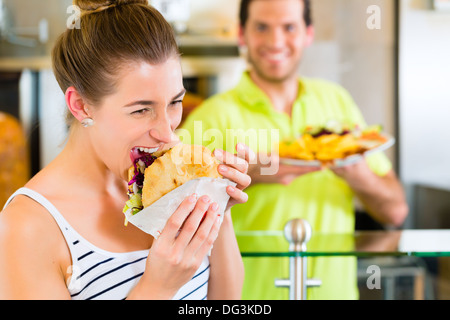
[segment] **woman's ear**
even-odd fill
[[[84,100],[76,89],[72,86],[66,90],[65,97],[66,103],[70,111],[75,118],[80,122],[87,118],[90,118],[90,116],[87,112],[87,106]]]

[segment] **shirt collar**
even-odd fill
[[[252,109],[256,108],[261,111],[264,111],[260,108],[271,107],[271,102],[269,98],[252,80],[248,71],[245,71],[242,76],[236,88],[239,98],[243,101],[245,106]]]
[[[239,97],[246,107],[257,110],[261,112],[274,112],[270,99],[265,92],[260,89],[252,80],[248,71],[245,71],[242,76],[236,88],[237,93]],[[300,79],[298,79],[299,85],[298,95],[296,101],[300,100],[302,98],[307,94],[304,82]]]

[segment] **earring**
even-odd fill
[[[88,117],[88,118],[83,119],[81,122],[82,126],[85,128],[90,127],[94,125],[94,121],[93,119]]]

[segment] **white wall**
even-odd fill
[[[450,23],[450,13],[437,12],[427,7],[427,1],[409,0],[401,0],[400,62],[400,108],[401,168],[402,178],[406,184],[421,184],[450,189]]]
[[[315,43],[306,53],[301,68],[300,73],[307,76],[324,78],[339,83],[348,89],[361,109],[368,123],[372,124],[377,123],[383,124],[388,132],[394,133],[393,114],[394,110],[393,91],[394,86],[393,71],[393,51],[394,45],[392,19],[392,0],[321,0],[312,2],[316,33]],[[226,29],[229,37],[236,37],[238,21],[238,9],[240,0],[190,0],[190,19],[187,25],[191,31],[202,33],[216,33]],[[17,25],[23,27],[36,24],[41,17],[47,17],[50,21],[51,39],[64,30],[67,17],[66,8],[71,4],[71,0],[6,0],[13,12]],[[369,30],[366,26],[367,15],[366,11],[369,6],[374,4],[380,6],[382,13],[382,24],[380,30]],[[233,86],[239,77],[222,77],[230,83],[220,85],[224,88]],[[390,154],[391,160],[395,161],[394,156]]]
[[[304,75],[324,78],[339,83],[348,90],[361,110],[368,124],[381,124],[386,132],[395,135],[395,128],[395,20],[394,1],[390,0],[321,0],[312,2],[313,16],[316,33],[315,43],[307,50],[301,68],[301,73]],[[379,8],[380,16],[380,23],[379,28],[372,29],[367,27],[367,22],[373,14],[366,11],[372,6]],[[386,152],[391,161],[396,164],[395,148],[391,148]]]
[[[11,14],[14,26],[20,29],[27,28],[34,28],[38,26],[40,19],[46,18],[49,24],[49,42],[52,43],[65,29],[67,19],[71,16],[67,12],[67,8],[72,4],[72,0],[4,0],[4,2]]]
[[[53,74],[52,70],[42,70],[39,75],[40,79],[40,99],[39,103],[40,107],[39,117],[40,123],[40,139],[41,151],[40,158],[41,166],[45,166],[51,162],[60,152],[63,148],[66,141],[67,133],[67,126],[65,122],[66,107],[65,98]]]
[[[389,133],[394,134],[395,130],[394,115],[394,90],[395,86],[394,71],[395,38],[394,19],[394,2],[390,0],[321,0],[312,2],[312,11],[315,28],[315,43],[306,51],[299,73],[306,76],[323,78],[339,83],[349,90],[360,108],[369,124],[382,124]],[[239,0],[190,0],[191,6],[191,18],[187,25],[193,30],[207,30],[216,31],[227,27],[232,32],[237,31]],[[374,30],[367,29],[367,7],[377,5],[381,11],[381,28]],[[392,149],[389,153],[391,160],[396,161]]]
[[[239,0],[211,0],[207,1],[203,0],[190,0],[191,16],[188,26],[191,30],[203,30],[207,29],[212,30],[221,30],[226,29],[233,35],[237,35],[238,19]]]

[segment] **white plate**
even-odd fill
[[[384,135],[388,140],[383,144],[379,146],[369,150],[361,154],[352,155],[342,159],[334,159],[334,163],[331,167],[341,167],[353,164],[358,162],[368,155],[378,152],[384,151],[392,147],[395,143],[395,139],[391,136],[384,134]],[[311,167],[321,167],[322,163],[317,160],[305,160],[286,158],[280,158],[280,163],[290,165],[296,166]]]

